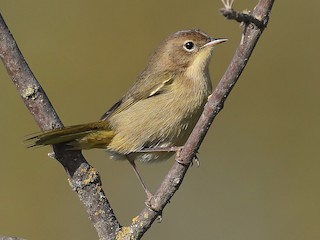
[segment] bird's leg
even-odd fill
[[[144,153],[155,152],[177,152],[177,153],[181,151],[183,147],[183,146],[166,147],[163,147],[160,146],[156,147],[147,147],[140,150],[134,152]]]
[[[133,169],[141,184],[147,196],[147,201],[149,201],[153,196],[153,195],[148,189],[146,186],[146,185],[143,180],[138,170],[134,161],[128,160]]]
[[[134,152],[142,153],[159,152],[176,152],[177,156],[178,159],[179,159],[179,155],[181,151],[183,148],[183,146],[165,147],[157,146],[159,147],[147,147],[140,150]],[[195,163],[198,168],[200,165],[200,161],[197,155],[198,152],[197,152],[192,161],[191,164],[192,165]],[[186,164],[182,162],[181,162],[178,160],[177,159],[176,161],[181,164]]]
[[[183,147],[183,146],[164,147],[159,146],[155,147],[147,147],[137,151],[136,152],[142,153],[159,152],[176,152],[176,159],[179,159],[180,152],[182,151]],[[185,163],[178,161],[180,160],[176,160],[178,163],[183,164]],[[197,165],[199,165],[198,163],[197,161]]]
[[[134,152],[142,153],[159,152],[176,152],[176,159],[179,159],[180,152],[182,151],[183,147],[183,146],[164,147],[163,147],[159,146],[155,147],[147,147],[140,150]],[[194,160],[197,166],[201,165],[200,164],[199,160],[197,156],[195,156]],[[177,160],[176,161],[181,164],[186,164],[183,162],[179,162],[181,161]]]

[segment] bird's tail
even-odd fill
[[[25,140],[26,145],[29,148],[37,146],[52,145],[56,144],[65,143],[72,149],[80,149],[103,148],[107,148],[115,133],[109,128],[108,122],[104,121],[97,122],[77,125],[65,127],[60,129],[56,129],[33,135]]]

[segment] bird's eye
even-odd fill
[[[195,46],[193,42],[192,41],[189,41],[185,42],[183,46],[185,50],[189,51],[190,52],[194,50]]]

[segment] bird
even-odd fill
[[[68,150],[106,149],[110,154],[111,158],[128,160],[137,176],[148,198],[152,197],[136,166],[135,161],[150,162],[161,161],[169,158],[184,145],[200,116],[209,96],[212,92],[212,85],[209,72],[209,64],[215,46],[228,40],[224,38],[214,38],[199,29],[177,31],[163,40],[153,52],[145,68],[136,79],[128,92],[105,113],[99,121],[60,128],[43,132],[26,139],[26,144],[30,147],[59,144],[65,144]]]

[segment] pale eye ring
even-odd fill
[[[184,43],[183,47],[186,51],[191,52],[195,50],[195,45],[193,41],[188,40]]]

